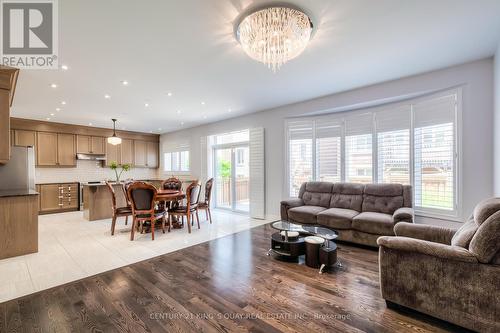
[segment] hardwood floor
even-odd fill
[[[344,267],[323,275],[303,264],[279,261],[267,256],[272,230],[269,224],[131,265],[21,298],[0,304],[0,332],[221,332],[308,332],[457,332],[458,328],[423,315],[395,311],[387,308],[379,290],[377,251],[339,243],[339,255]]]

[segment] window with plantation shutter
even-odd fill
[[[375,117],[375,121],[377,144],[377,178],[379,183],[393,183],[410,184],[410,130],[411,124],[410,117],[411,105],[405,105],[400,107],[384,109],[376,112]]]
[[[337,182],[341,182],[341,160],[342,124],[342,120],[325,120],[327,121],[317,122],[315,127],[316,149],[316,179],[320,181]]]
[[[459,157],[457,132],[461,97],[461,88],[452,90],[393,104],[389,104],[369,109],[338,113],[322,116],[287,120],[288,168],[288,190],[290,196],[296,196],[302,183],[308,181],[350,182],[361,183],[392,183],[409,184],[413,186],[413,202],[417,213],[421,215],[456,218],[460,211],[459,193],[457,188]]]
[[[288,123],[288,145],[289,167],[289,192],[291,196],[297,196],[302,183],[313,180],[313,120],[296,120]]]
[[[415,169],[415,182],[414,186],[415,196],[415,206],[426,209],[445,210],[451,211],[455,210],[455,174],[456,170],[455,155],[455,125],[456,103],[456,94],[452,94],[413,104],[414,114],[414,135],[415,147],[414,151]]]
[[[348,117],[345,122],[345,159],[346,181],[348,182],[361,183],[372,183],[372,150],[373,122],[372,113],[365,113],[363,114]]]

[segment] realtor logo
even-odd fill
[[[1,61],[3,65],[27,69],[58,69],[57,58],[57,0],[0,0],[1,8]]]

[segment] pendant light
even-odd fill
[[[113,135],[107,138],[107,142],[112,145],[118,145],[122,143],[122,139],[117,136],[116,135],[116,119],[112,119],[113,123]]]

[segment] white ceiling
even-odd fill
[[[302,55],[286,64],[275,74],[265,66],[249,58],[233,37],[233,21],[246,7],[266,1],[234,0],[84,0],[59,0],[59,32],[60,64],[69,65],[69,71],[41,70],[21,71],[12,116],[44,120],[52,113],[51,121],[105,127],[111,127],[110,118],[119,118],[118,127],[128,130],[166,132],[267,109],[363,86],[492,56],[500,39],[500,1],[496,0],[376,0],[318,0],[288,1],[303,8],[312,15],[317,30],[310,44]],[[126,87],[121,84],[122,79],[131,82]],[[51,82],[59,85],[56,89],[50,87]],[[104,99],[105,94],[111,95],[111,99]]]

